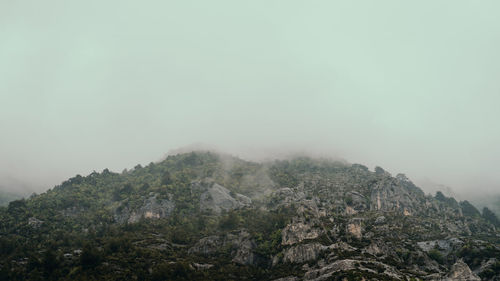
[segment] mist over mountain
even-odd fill
[[[303,150],[324,156],[336,156],[371,167],[382,166],[388,171],[403,172],[413,179],[427,178],[460,192],[470,190],[489,194],[499,190],[500,178],[498,167],[500,132],[497,128],[500,66],[498,29],[500,21],[495,12],[500,8],[497,1],[453,1],[408,3],[363,1],[360,6],[347,2],[320,1],[306,6],[302,1],[289,1],[287,7],[262,1],[244,4],[217,0],[212,3],[156,3],[149,5],[130,2],[121,6],[115,1],[78,3],[59,1],[43,4],[37,1],[0,3],[1,18],[0,71],[0,173],[32,184],[36,192],[41,192],[76,174],[86,174],[106,168],[117,171],[159,159],[166,151],[197,142],[213,144],[234,155],[268,154]]]
[[[0,174],[0,206],[6,206],[9,202],[23,197],[27,197],[35,192],[43,191],[45,189],[35,184],[31,184],[10,176]]]
[[[9,202],[13,201],[14,200],[19,199],[23,197],[23,195],[12,193],[7,192],[3,191],[0,191],[0,206],[7,206]]]
[[[495,0],[349,1],[237,1],[223,0],[201,1],[40,1],[0,1],[0,280],[269,280],[278,281],[323,280],[499,280],[500,150],[500,52],[500,2]]]

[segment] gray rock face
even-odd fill
[[[252,200],[248,197],[244,195],[237,193],[236,192],[236,197],[235,195],[236,200],[240,202],[242,204],[248,206],[252,204]]]
[[[314,269],[310,270],[304,274],[303,280],[313,280],[315,281],[330,280],[333,274],[340,271],[346,271],[354,269],[370,272],[374,272],[372,269],[362,266],[359,261],[350,259],[345,259],[343,260],[338,260],[334,262],[324,266],[322,266],[318,269]],[[384,273],[396,279],[401,279],[401,275],[392,268],[382,263],[378,262],[369,262],[369,263],[377,266],[384,269]]]
[[[227,211],[240,208],[251,205],[252,201],[249,197],[237,193],[233,195],[228,189],[216,183],[196,183],[194,188],[200,188],[203,192],[200,197],[200,209],[210,210],[218,214],[223,211]]]
[[[411,188],[410,183],[406,182],[403,185],[401,179],[388,178],[384,178],[377,183],[372,189],[370,201],[371,201],[371,209],[381,211],[398,211],[403,212],[406,216],[417,211],[419,203],[418,199],[422,197],[423,199],[423,194],[415,186],[415,189]]]
[[[285,277],[277,279],[272,280],[274,281],[296,281],[300,280],[300,279],[294,276],[288,276],[290,277]]]
[[[342,241],[335,243],[328,246],[329,249],[333,249],[342,251],[347,252],[351,252],[357,250],[357,248],[353,247],[350,245]]]
[[[313,280],[318,281],[325,280],[329,279],[335,272],[346,270],[344,271],[350,270],[355,268],[354,265],[355,260],[340,260],[321,268],[312,270],[306,272],[303,279],[306,280]]]
[[[461,260],[458,260],[452,267],[450,271],[443,280],[450,281],[480,281],[481,279],[471,271],[467,264],[465,263]]]
[[[277,279],[272,280],[274,281],[297,281],[300,279],[294,276],[288,276],[290,277],[285,277]]]
[[[28,225],[34,228],[38,228],[45,222],[34,217],[30,217],[28,220]]]
[[[255,243],[247,237],[243,237],[239,236],[237,244],[236,251],[234,254],[232,261],[239,264],[246,265],[252,265],[256,263],[257,261],[257,257],[254,253],[253,251],[256,247]]]
[[[362,237],[362,219],[358,218],[355,218],[350,220],[346,227],[347,227],[346,231],[358,239],[361,239]]]
[[[348,198],[348,204],[351,206],[347,206],[347,210],[351,210],[346,212],[349,214],[355,214],[355,213],[369,209],[369,205],[368,204],[369,200],[363,195],[358,192],[354,191],[351,191],[346,194],[346,198]]]
[[[145,199],[143,205],[139,209],[131,211],[127,206],[119,211],[115,211],[114,217],[116,222],[123,223],[134,223],[138,221],[143,218],[157,219],[161,218],[168,217],[175,208],[175,204],[171,201],[166,199],[162,200],[158,200],[155,194],[147,199]]]
[[[375,223],[376,224],[380,225],[385,223],[386,221],[386,217],[384,216],[380,216],[376,218]]]
[[[192,266],[197,270],[207,270],[213,267],[215,265],[209,264],[193,263]]]
[[[272,193],[271,197],[273,198],[272,201],[276,206],[283,205],[287,205],[301,201],[305,199],[305,195],[303,192],[297,191],[291,188],[281,188],[276,191]]]
[[[450,252],[452,249],[457,248],[463,245],[465,243],[459,239],[455,238],[449,238],[451,239],[441,240],[435,240],[429,241],[417,242],[417,244],[423,251],[428,252],[433,249],[436,248],[446,253]]]
[[[497,259],[495,258],[491,258],[486,261],[484,261],[482,262],[480,267],[473,271],[475,275],[476,274],[479,275],[483,272],[488,271],[486,270],[496,271],[491,267],[494,267],[497,262]],[[500,272],[497,272],[496,275],[498,276],[494,276],[498,279],[491,278],[490,280],[500,280]]]
[[[207,256],[211,254],[216,253],[220,248],[220,247],[224,246],[224,238],[216,235],[214,235],[212,236],[205,237],[201,239],[192,247],[188,250],[188,253],[191,254],[196,253],[201,254]]]
[[[208,256],[221,252],[225,248],[230,247],[232,260],[233,262],[244,265],[252,265],[257,263],[257,256],[254,252],[256,245],[254,241],[251,238],[250,234],[245,230],[241,230],[241,231],[220,236],[215,235],[202,238],[192,247],[188,251],[189,254],[200,254]]]
[[[292,245],[303,241],[303,240],[319,238],[321,231],[319,228],[313,227],[309,224],[302,222],[297,222],[293,223],[287,225],[282,231],[282,245]]]
[[[318,243],[313,243],[309,244],[303,244],[292,247],[284,251],[283,256],[283,261],[291,263],[301,263],[317,259],[321,251],[328,248]]]
[[[369,246],[364,249],[363,248],[363,252],[376,256],[385,254],[389,253],[389,249],[387,249],[387,246],[383,243],[372,242]]]

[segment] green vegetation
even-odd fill
[[[445,261],[444,260],[443,256],[439,250],[435,249],[431,249],[428,254],[430,258],[441,264]]]

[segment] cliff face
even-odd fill
[[[115,212],[114,216],[114,220],[118,223],[135,223],[142,219],[156,219],[168,217],[171,214],[175,207],[175,203],[167,199],[159,200],[155,197],[158,195],[152,195],[152,196],[144,200],[143,204],[135,210],[130,210],[128,207],[120,205]]]
[[[170,157],[164,161],[118,174],[107,171],[70,179],[46,193],[25,201],[16,201],[0,211],[0,242],[5,251],[1,252],[0,273],[10,280],[38,279],[39,275],[45,278],[73,280],[77,276],[90,279],[195,280],[237,280],[241,279],[276,280],[470,280],[500,280],[500,233],[492,223],[483,219],[471,205],[456,202],[452,197],[426,195],[402,174],[393,177],[379,167],[373,173],[362,165],[303,158],[265,163],[254,163],[211,153],[189,153]]]
[[[215,213],[219,214],[223,211],[228,211],[245,207],[250,206],[253,201],[248,197],[239,193],[231,194],[230,190],[216,183],[212,182],[213,183],[197,183],[193,184],[193,188],[203,192],[200,197],[200,207],[201,209],[213,211]]]

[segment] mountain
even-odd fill
[[[393,176],[378,166],[373,172],[363,165],[303,157],[259,163],[246,161],[234,157],[208,152],[193,152],[169,156],[165,160],[118,173],[107,170],[85,176],[78,175],[42,194],[11,202],[0,211],[0,280],[274,280],[287,281],[310,280],[481,280],[500,280],[500,226],[495,215],[487,211],[480,212],[467,201],[460,202],[439,192],[434,196],[426,195],[403,174]]]

